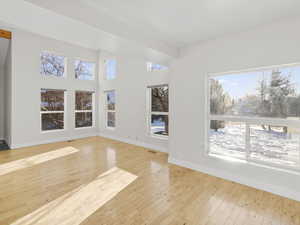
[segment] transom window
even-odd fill
[[[106,126],[109,128],[115,128],[116,124],[116,100],[115,91],[113,90],[109,91],[108,91],[104,94],[106,94]]]
[[[147,70],[148,72],[161,71],[168,70],[168,67],[164,65],[158,64],[157,63],[147,62]]]
[[[60,56],[52,53],[46,52],[42,52],[40,57],[41,61],[41,75],[49,76],[62,77],[65,75],[65,65],[66,60],[64,56]]]
[[[92,127],[93,125],[93,98],[94,92],[86,91],[76,91],[75,94],[75,128]]]
[[[41,130],[43,131],[56,130],[60,130],[64,129],[64,119],[65,107],[64,109],[65,101],[64,103],[65,95],[65,90],[42,89],[41,89],[41,121]]]
[[[116,78],[117,72],[117,61],[114,59],[107,59],[105,60],[104,61],[104,76],[106,80],[112,80]]]
[[[162,86],[157,86],[149,87],[150,95],[150,113],[149,117],[150,125],[150,131],[151,135],[166,136],[168,136],[169,126],[169,99],[168,86],[166,85],[160,85]]]
[[[74,67],[75,65],[75,78],[81,80],[94,80],[95,76],[95,68],[96,64],[94,62],[90,62],[78,60],[75,60]]]
[[[209,122],[208,130],[209,154],[243,159],[258,163],[289,168],[300,168],[300,65],[292,65],[290,66],[282,66],[250,71],[209,76],[209,110],[208,112]]]

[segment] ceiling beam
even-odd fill
[[[0,29],[0,38],[11,39],[12,35],[13,34],[9,31],[4,30]]]

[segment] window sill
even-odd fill
[[[82,130],[96,128],[94,126],[91,126],[87,127],[75,127],[75,130]]]
[[[169,136],[165,136],[161,135],[150,134],[149,136],[156,139],[164,140],[168,140],[169,138]]]
[[[59,132],[63,132],[67,130],[65,129],[55,129],[55,130],[41,131],[42,134],[54,133]]]

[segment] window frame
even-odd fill
[[[66,130],[67,128],[67,108],[66,110],[67,102],[67,90],[65,89],[46,88],[40,88],[40,102],[39,106],[40,112],[40,132],[44,134],[44,133],[61,132]],[[41,108],[41,91],[43,90],[50,90],[63,91],[64,93],[64,111],[42,111]],[[64,122],[64,128],[62,129],[44,130],[42,128],[42,115],[45,114],[57,114],[55,113],[59,113],[63,114]]]
[[[168,107],[168,112],[164,112],[152,111],[152,88],[163,87],[167,87],[168,89],[168,105],[169,103],[169,85],[167,84],[163,84],[159,85],[155,85],[147,86],[148,103],[147,121],[147,128],[149,136],[160,139],[167,140],[169,137],[169,132],[168,135],[153,134],[151,131],[152,125],[151,123],[152,119],[152,115],[160,115],[167,116],[169,122],[169,113],[170,109]]]
[[[205,147],[204,156],[209,157],[225,159],[228,158],[241,161],[246,163],[251,164],[262,166],[266,166],[273,169],[283,169],[289,171],[293,171],[300,172],[300,143],[299,146],[299,161],[296,166],[292,166],[259,160],[250,157],[250,147],[250,125],[257,125],[261,124],[277,126],[283,126],[299,128],[300,130],[300,120],[295,120],[278,118],[262,117],[236,116],[220,115],[210,115],[210,86],[211,78],[220,76],[237,74],[251,72],[256,72],[264,70],[268,70],[299,66],[300,66],[300,63],[292,63],[290,64],[285,64],[269,66],[262,67],[252,68],[241,70],[231,71],[219,73],[208,73],[205,77],[205,88],[204,86],[205,94],[205,121]],[[240,122],[245,124],[245,152],[246,157],[242,159],[241,158],[226,156],[210,153],[210,121],[217,120],[232,122]]]
[[[105,127],[106,129],[115,130],[116,128],[117,123],[116,122],[116,92],[113,88],[112,90],[108,90],[104,91],[105,97],[105,108],[104,106],[105,112]],[[107,96],[109,92],[114,92],[115,96],[115,105],[114,110],[112,110],[108,109],[108,101]],[[108,126],[108,113],[114,113],[115,117],[115,125],[114,127]]]
[[[88,129],[96,127],[95,126],[95,91],[87,90],[75,90],[74,93],[75,100],[74,103],[74,126],[76,130],[84,129]],[[92,109],[90,110],[76,110],[76,92],[84,92],[91,93],[92,95]],[[82,127],[76,127],[76,113],[89,113],[91,112],[92,114],[92,126]]]
[[[73,66],[74,78],[75,80],[84,81],[90,81],[92,82],[96,80],[96,71],[97,63],[94,61],[90,60],[86,60],[79,58],[75,58],[73,62]],[[77,78],[76,77],[76,67],[75,65],[76,61],[81,61],[81,62],[94,64],[94,67],[92,75],[92,79],[90,80],[85,80]]]
[[[59,52],[44,50],[41,51],[39,56],[40,56],[39,60],[40,64],[39,66],[40,72],[39,71],[40,76],[45,77],[43,78],[58,79],[65,79],[67,78],[68,70],[67,72],[68,66],[68,57],[63,54],[57,53]],[[41,71],[41,57],[43,53],[47,53],[53,55],[61,57],[64,57],[64,72],[62,76],[57,76],[52,74],[50,75],[43,74]]]

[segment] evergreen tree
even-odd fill
[[[233,101],[228,94],[224,92],[223,88],[219,81],[214,79],[211,79],[210,84],[210,112],[211,114],[220,115],[225,114],[230,107]],[[213,120],[212,122],[211,120],[210,128],[215,130],[216,131],[220,128],[224,128],[225,125],[223,121],[219,121]]]
[[[288,97],[295,94],[295,90],[294,86],[291,82],[290,76],[286,76],[282,75],[280,71],[273,71],[271,77],[270,85],[269,89],[270,105],[270,115],[271,117],[275,117],[286,118],[288,114]]]

